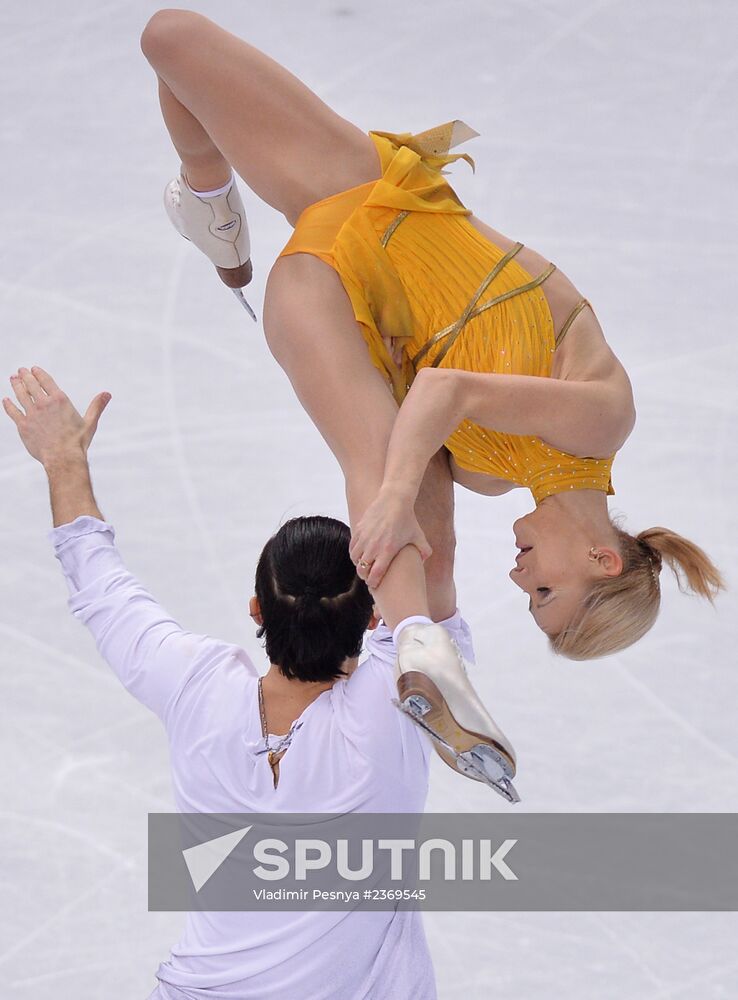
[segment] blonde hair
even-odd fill
[[[719,571],[701,548],[671,530],[655,526],[633,537],[613,523],[618,538],[623,565],[622,573],[617,576],[603,578],[593,586],[576,616],[559,634],[550,637],[551,650],[573,660],[586,660],[605,656],[626,648],[641,638],[653,625],[658,615],[661,595],[659,577],[664,561],[674,573],[681,591],[694,593],[711,601],[726,585]]]

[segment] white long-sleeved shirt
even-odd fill
[[[282,761],[277,789],[265,754],[258,707],[257,670],[243,648],[182,629],[126,569],[115,543],[114,526],[86,514],[48,533],[67,580],[70,610],[92,633],[99,651],[126,688],[161,719],[167,733],[175,804],[180,812],[216,813],[271,812],[422,812],[427,794],[430,743],[426,735],[394,706],[394,648],[390,631],[381,625],[367,641],[366,656],[349,678],[339,680],[306,708]],[[316,1000],[433,1000],[436,996],[431,962],[419,912],[208,912],[188,913],[184,933],[156,974],[159,984],[152,997],[173,1000],[200,998],[272,1000],[301,996]],[[445,623],[467,659],[473,661],[470,632],[458,613]]]

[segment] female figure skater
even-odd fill
[[[183,166],[164,194],[168,214],[179,231],[207,254],[228,286],[241,289],[251,278],[250,244],[243,206],[233,180],[234,169],[257,195],[283,213],[295,231],[268,275],[263,323],[269,346],[343,469],[353,537],[352,556],[398,642],[398,686],[402,702],[436,737],[439,752],[449,764],[478,779],[481,761],[488,777],[504,795],[516,768],[513,748],[483,707],[448,636],[429,616],[422,562],[432,551],[412,512],[419,482],[431,453],[445,443],[457,483],[493,496],[520,485],[530,488],[537,508],[514,526],[519,553],[511,577],[529,595],[531,612],[558,652],[577,659],[606,655],[633,643],[649,629],[658,613],[661,560],[685,576],[690,589],[710,599],[721,585],[719,573],[701,549],[667,529],[655,528],[632,537],[610,522],[607,507],[612,461],[633,427],[635,414],[629,378],[605,339],[591,307],[553,263],[474,218],[442,176],[441,167],[468,154],[449,154],[449,149],[477,133],[458,121],[418,134],[362,131],[337,115],[295,77],[260,51],[195,12],[163,9],[152,17],[142,35],[142,49],[157,74],[162,114]]]

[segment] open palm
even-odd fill
[[[43,465],[57,457],[80,452],[85,455],[95,433],[100,416],[110,400],[110,393],[103,392],[94,397],[83,417],[76,409],[67,396],[58,386],[50,375],[35,365],[32,369],[22,368],[10,380],[20,408],[7,397],[3,399],[3,408],[16,425],[22,441],[29,453]]]

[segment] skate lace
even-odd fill
[[[468,676],[468,672],[466,666],[466,662],[462,652],[457,642],[453,637],[449,636],[452,645],[456,653],[461,667],[465,675]]]

